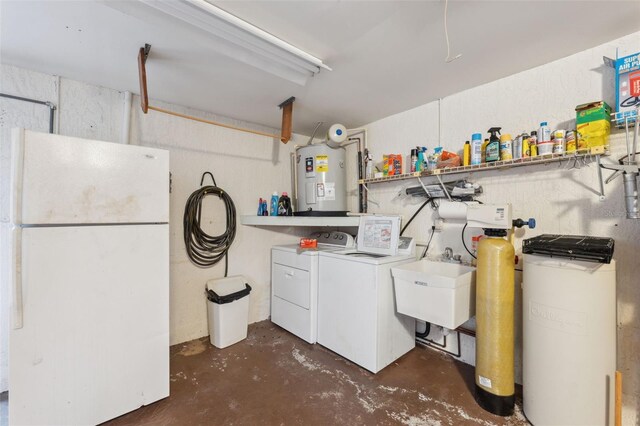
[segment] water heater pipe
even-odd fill
[[[56,78],[55,82],[56,94],[56,104],[60,109],[61,101],[61,78],[58,74],[54,77]],[[60,113],[56,114],[55,115],[55,132],[56,134],[60,134]]]
[[[368,157],[367,142],[367,130],[364,128],[360,128],[356,129],[348,129],[348,136],[349,140],[357,140],[358,152],[357,166],[358,168],[358,177],[359,181],[365,178]],[[359,213],[367,213],[368,207],[368,194],[364,184],[358,183],[358,207]],[[353,136],[362,134],[362,138],[353,138]]]
[[[130,91],[125,91],[123,99],[123,121],[121,137],[121,144],[129,144],[130,140],[131,114],[132,96]]]
[[[316,134],[318,129],[323,123],[324,122],[317,122],[315,127],[307,143],[304,145],[302,146],[306,146],[312,144],[312,142]],[[298,149],[299,146],[297,144],[294,148],[294,151]]]
[[[293,151],[290,155],[291,170],[292,188],[292,195],[291,199],[292,205],[297,207],[298,194],[297,169],[297,150],[302,146],[298,145],[295,145]],[[310,142],[313,137],[310,139]]]
[[[37,104],[45,106],[49,108],[49,133],[54,134],[54,126],[55,114],[56,106],[52,102],[44,101],[18,96],[8,94],[4,93],[0,93],[0,97],[31,103]]]

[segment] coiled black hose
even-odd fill
[[[201,182],[201,186],[206,174],[211,175],[214,186],[204,186],[193,192],[188,199],[185,206],[183,221],[184,238],[187,254],[193,263],[201,267],[210,267],[216,265],[224,256],[225,260],[225,278],[228,272],[228,252],[236,234],[236,210],[232,199],[227,192],[217,186],[213,177],[209,171],[204,173]],[[209,235],[201,229],[202,200],[208,195],[216,195],[224,202],[226,213],[226,229],[222,234],[215,236]]]

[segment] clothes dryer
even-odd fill
[[[298,244],[274,246],[272,250],[272,266],[271,321],[309,343],[316,343],[317,329],[318,260],[318,253],[344,250],[355,246],[353,237],[347,233],[336,231],[330,232],[315,233],[309,236],[318,240],[318,248],[311,250],[301,250]]]

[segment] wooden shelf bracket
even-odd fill
[[[146,64],[151,48],[151,44],[145,44],[145,46],[140,48],[137,60],[138,64],[141,106],[143,113],[147,114],[149,110],[155,111],[170,115],[217,126],[277,139],[286,144],[291,139],[292,133],[292,122],[293,104],[296,97],[290,97],[278,106],[282,111],[282,127],[280,135],[253,130],[230,125],[189,115],[180,113],[162,108],[149,105],[147,83]]]
[[[281,134],[280,138],[281,142],[286,143],[291,139],[292,133],[292,124],[293,104],[295,100],[295,97],[290,97],[279,105],[279,108],[282,109],[282,119]]]
[[[141,105],[142,111],[146,114],[148,111],[148,97],[146,75],[146,61],[149,54],[151,48],[151,44],[145,44],[145,46],[139,49],[138,60],[139,81],[140,89]]]

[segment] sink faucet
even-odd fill
[[[444,261],[448,262],[457,263],[461,263],[461,255],[457,254],[454,255],[453,252],[452,248],[448,247],[446,247],[442,257]]]
[[[444,252],[443,257],[445,260],[449,260],[453,259],[453,252],[452,248],[448,247],[446,247]]]

